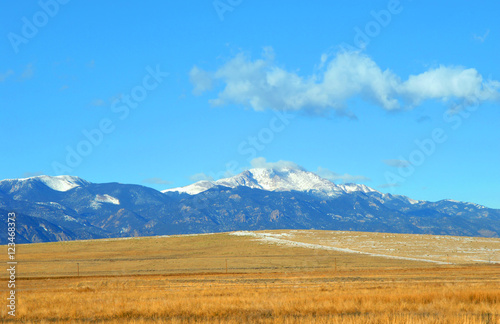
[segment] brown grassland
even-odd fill
[[[251,236],[235,236],[226,233],[194,236],[157,237],[18,245],[16,255],[18,263],[16,285],[17,309],[15,318],[7,314],[7,308],[3,305],[0,315],[1,322],[44,323],[500,323],[500,265],[495,263],[500,243],[499,239],[444,238],[432,249],[432,236],[365,233],[318,231],[267,231],[265,235],[273,235],[294,241],[350,248],[365,252],[418,258],[445,262],[451,260],[453,265],[401,259],[274,243]],[[1,298],[5,301],[8,295],[6,270],[0,273]],[[487,256],[488,262],[470,262],[473,258],[484,261]],[[7,254],[5,245],[2,255],[4,262]],[[379,248],[371,251],[375,243]]]

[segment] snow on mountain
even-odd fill
[[[255,168],[243,172],[235,176],[215,181],[201,181],[184,187],[168,189],[161,192],[176,192],[194,195],[207,190],[217,185],[233,188],[240,186],[270,191],[301,191],[303,192],[312,191],[317,194],[329,196],[338,196],[344,193],[359,191],[366,193],[377,191],[364,185],[352,184],[338,185],[311,172],[293,168],[282,168],[278,169],[270,168]]]
[[[48,187],[52,189],[57,191],[64,192],[79,186],[83,186],[89,184],[87,181],[77,177],[64,175],[60,176],[50,176],[42,175],[33,177],[18,179],[9,179],[0,181],[0,183],[9,183],[12,187],[10,192],[14,192],[26,186],[30,186],[37,182],[42,183]]]
[[[331,182],[318,176],[314,173],[295,169],[284,168],[279,170],[275,169],[256,168],[244,172],[234,177],[227,179],[222,179],[217,181],[219,185],[231,184],[230,187],[240,185],[271,191],[288,191],[293,190],[300,191],[317,190],[321,191],[335,189],[337,186]]]
[[[88,182],[80,178],[73,176],[57,176],[53,177],[47,176],[39,176],[38,179],[53,190],[60,191],[64,192],[79,186],[88,184]]]
[[[203,180],[195,183],[194,184],[182,187],[169,189],[161,191],[164,193],[169,192],[173,192],[186,193],[191,195],[195,195],[199,193],[207,190],[215,186],[214,182],[210,181]]]
[[[348,184],[341,185],[337,185],[340,187],[347,193],[353,192],[356,191],[360,191],[364,193],[374,192],[378,192],[377,191],[365,185],[352,183],[348,183]]]
[[[120,203],[119,199],[118,199],[107,194],[103,194],[105,195],[96,195],[96,197],[94,200],[98,202],[110,203],[112,204],[119,205]]]
[[[54,177],[41,176],[24,179],[0,181],[0,211],[15,210],[19,215],[19,224],[23,224],[19,237],[24,242],[31,242],[110,237],[219,232],[284,228],[297,229],[372,231],[399,233],[437,234],[495,237],[500,237],[500,211],[472,204],[443,200],[435,202],[413,200],[408,197],[379,192],[360,184],[336,184],[315,174],[296,167],[274,167],[254,168],[229,178],[216,181],[202,181],[186,187],[166,190],[186,193],[182,195],[170,194],[166,196],[153,189],[142,186],[114,183],[100,184],[90,183],[78,178],[66,176]],[[7,244],[7,234],[0,235],[0,244]],[[209,189],[208,194],[194,195]]]
[[[464,204],[475,207],[475,208],[482,209],[486,208],[487,207],[474,203],[467,202],[454,200],[450,199],[445,199],[441,201],[444,202],[446,202],[458,204]]]
[[[419,200],[415,200],[410,198],[407,198],[407,201],[411,204],[413,205],[418,203],[420,202]]]
[[[412,199],[406,196],[393,194],[381,193],[370,188],[368,188],[372,190],[372,193],[376,193],[370,196],[375,199],[382,203],[386,203],[390,201],[395,202],[401,202],[405,204],[415,205],[425,203],[425,201]]]
[[[102,203],[108,203],[116,205],[119,205],[120,203],[119,199],[118,199],[107,194],[103,194],[105,195],[97,195],[91,203],[91,207],[95,209],[96,209],[100,208]]]

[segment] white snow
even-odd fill
[[[360,191],[367,193],[377,191],[364,185],[350,184],[342,185],[338,185],[311,172],[298,169],[286,168],[279,169],[259,168],[255,168],[243,172],[235,176],[215,181],[201,181],[184,187],[168,189],[161,192],[174,192],[187,193],[191,195],[197,194],[218,185],[233,188],[240,186],[270,191],[300,191],[304,192],[309,191],[319,195],[335,197],[347,192]]]
[[[435,260],[423,259],[389,255],[374,253],[359,251],[346,248],[340,248],[331,246],[293,241],[279,238],[283,236],[282,234],[262,233],[258,233],[243,231],[236,232],[230,233],[230,235],[243,236],[251,236],[256,238],[257,240],[274,244],[287,246],[308,248],[313,249],[331,250],[335,251],[360,254],[393,259],[399,259],[406,260],[427,262],[441,264],[449,264],[448,262],[444,262]]]
[[[215,186],[214,182],[203,180],[205,181],[200,181],[188,186],[178,188],[174,188],[161,191],[164,193],[169,192],[173,192],[186,193],[192,195],[194,195],[207,190]]]
[[[70,216],[66,215],[64,215],[64,220],[67,221],[71,221],[76,222],[78,221],[74,218]]]
[[[52,189],[58,191],[64,192],[79,186],[87,182],[77,177],[71,176],[57,176],[53,177],[47,176],[39,176],[38,179]]]
[[[78,177],[65,175],[59,176],[50,176],[42,175],[33,177],[18,179],[8,179],[1,181],[8,181],[12,183],[12,188],[11,192],[15,192],[25,185],[30,184],[37,181],[42,183],[54,190],[64,192],[79,186],[89,184],[89,182]]]
[[[120,203],[119,199],[118,199],[107,194],[103,194],[105,195],[96,195],[95,199],[93,199],[97,202],[109,203],[117,205],[121,204]]]
[[[489,263],[500,264],[500,261],[487,260],[483,260],[475,259],[476,260],[471,260],[477,262]]]
[[[58,209],[62,209],[61,210],[65,209],[65,207],[58,203],[54,202],[35,202],[35,204],[39,205],[50,206],[54,207]]]
[[[257,236],[257,233],[246,231],[235,231],[237,232],[233,232],[229,233],[229,235],[238,236]]]
[[[420,201],[416,200],[410,198],[407,198],[408,202],[411,204],[415,204],[420,203],[418,202]]]
[[[96,195],[96,197],[92,200],[90,205],[91,205],[92,208],[97,209],[101,207],[101,203],[108,203],[118,205],[120,204],[120,200],[107,194],[103,194],[105,195]]]
[[[358,191],[359,192],[360,191],[366,193],[373,192],[377,192],[377,191],[365,185],[360,184],[348,183],[350,184],[339,185],[337,186],[341,188],[347,193]]]

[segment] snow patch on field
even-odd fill
[[[318,244],[298,242],[284,239],[280,237],[289,236],[289,234],[283,233],[276,234],[270,233],[258,233],[243,231],[236,232],[230,233],[230,235],[241,236],[251,236],[257,238],[257,240],[284,246],[296,247],[300,247],[314,249],[318,249],[336,251],[348,253],[352,253],[394,259],[408,260],[413,261],[428,262],[440,264],[449,264],[451,263],[434,260],[415,258],[406,257],[382,254],[367,252],[359,251],[346,248],[341,248],[329,246]]]

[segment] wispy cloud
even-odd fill
[[[32,78],[34,74],[34,68],[32,64],[28,64],[23,71],[20,76],[20,80],[26,80]]]
[[[246,53],[240,53],[219,68],[214,72],[208,72],[194,66],[189,74],[194,87],[194,93],[200,94],[211,89],[216,82],[223,84],[223,88],[210,103],[214,106],[233,104],[243,105],[258,110],[272,109],[281,110],[304,110],[322,115],[326,111],[333,110],[342,113],[346,107],[346,101],[355,96],[375,104],[387,110],[393,110],[416,107],[426,100],[463,102],[495,100],[500,100],[500,82],[493,80],[484,80],[476,69],[457,66],[440,66],[409,77],[405,80],[388,69],[383,69],[367,55],[358,51],[342,51],[331,57],[322,54],[318,71],[310,75],[300,76],[296,71],[289,71],[276,63],[271,49],[266,48],[262,58],[253,60]]]
[[[265,168],[279,170],[286,169],[301,170],[305,170],[304,168],[293,162],[289,161],[285,161],[281,160],[276,162],[267,162],[265,158],[263,157],[259,157],[251,160],[250,163],[253,169],[254,168]]]
[[[428,122],[432,121],[431,117],[427,115],[423,115],[425,116],[421,116],[416,119],[417,122],[420,123]]]
[[[0,82],[4,82],[8,77],[14,74],[14,71],[11,69],[8,70],[4,73],[0,73]]]
[[[198,173],[193,175],[192,175],[188,178],[192,181],[195,182],[207,180],[205,181],[212,181],[214,180],[213,177],[209,176],[204,173]]]
[[[384,163],[389,166],[397,168],[401,168],[409,166],[410,164],[408,161],[399,159],[390,159],[386,160],[383,160]]]
[[[107,103],[102,99],[99,98],[94,100],[91,102],[92,107],[93,106],[97,106],[95,107],[102,106],[103,106]]]
[[[477,40],[482,43],[485,41],[488,36],[490,32],[490,31],[488,28],[485,33],[481,36],[479,36],[475,34],[473,36],[475,40]]]
[[[198,67],[194,66],[190,71],[189,75],[191,83],[194,85],[193,94],[196,95],[200,95],[204,92],[212,89],[213,85],[213,75],[208,72],[205,71],[198,68]]]
[[[27,178],[43,175],[43,172],[42,171],[39,171],[35,172],[24,172],[22,176],[22,178]]]
[[[168,181],[158,177],[152,177],[154,178],[149,178],[142,180],[142,183],[148,184],[152,184],[167,185],[171,184],[173,182]]]
[[[344,183],[359,182],[371,181],[371,179],[367,177],[359,175],[341,174],[334,172],[326,168],[320,167],[319,166],[316,173],[320,176],[333,182],[340,181]]]
[[[276,162],[269,162],[263,157],[258,157],[251,160],[251,164],[252,168],[265,168],[277,170],[289,169],[296,170],[306,171],[305,168],[293,162],[281,160]],[[333,182],[338,181],[343,183],[354,182],[359,182],[370,181],[371,179],[367,177],[359,175],[341,174],[332,171],[326,168],[319,167],[315,173],[320,176]]]
[[[384,184],[377,186],[380,188],[391,188],[398,187],[401,185],[398,183],[386,183],[388,184]]]

